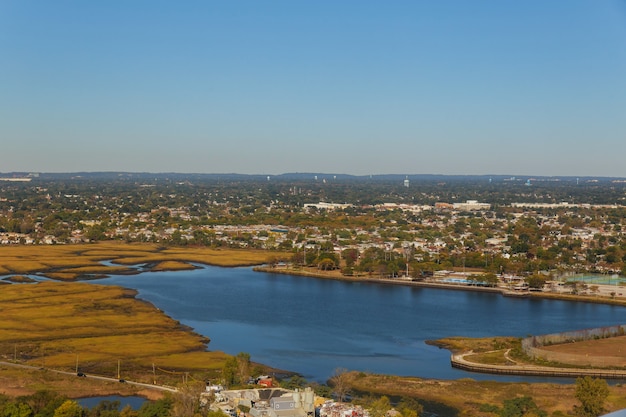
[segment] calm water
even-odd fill
[[[448,351],[427,345],[424,341],[450,336],[482,337],[503,335],[523,336],[625,323],[626,309],[614,306],[549,300],[519,299],[485,293],[343,282],[255,272],[248,268],[205,267],[192,271],[147,273],[109,278],[96,283],[115,284],[137,289],[141,298],[149,301],[172,317],[211,338],[209,350],[221,350],[231,354],[250,352],[253,361],[300,373],[307,379],[325,381],[336,368],[432,378],[451,379],[470,377],[475,379],[528,380],[520,377],[503,377],[465,372],[451,368]]]
[[[101,396],[97,397],[88,397],[77,399],[78,403],[82,406],[90,409],[96,407],[100,402],[105,401],[113,402],[114,401],[119,401],[119,405],[118,410],[121,410],[125,407],[129,405],[132,409],[136,410],[140,409],[144,402],[147,401],[145,398],[136,396]]]

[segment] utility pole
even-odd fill
[[[463,274],[465,274],[465,270],[466,254],[466,248],[464,242],[465,241],[461,241],[461,243],[463,246]]]
[[[118,380],[121,379],[120,372],[120,360],[118,360],[117,374],[117,378]]]
[[[78,354],[76,354],[76,372],[78,375],[78,362],[79,364],[78,358]]]
[[[153,384],[156,385],[156,374],[155,365],[156,364],[152,363],[153,375]]]
[[[409,276],[409,262],[410,256],[412,251],[410,246],[407,246],[405,249],[406,261],[406,273],[405,277],[408,278]]]

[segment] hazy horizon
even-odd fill
[[[399,173],[357,174],[334,172],[322,172],[318,171],[302,172],[284,172],[275,174],[255,173],[223,172],[188,172],[166,171],[45,171],[12,171],[10,172],[0,172],[0,178],[7,178],[11,176],[21,178],[36,175],[49,175],[56,176],[71,175],[75,176],[88,175],[92,176],[105,175],[114,175],[145,176],[149,175],[164,176],[170,175],[181,176],[244,176],[266,178],[270,180],[277,177],[291,177],[296,176],[317,181],[339,179],[347,177],[351,178],[384,177],[395,177],[411,179],[418,179],[422,177],[462,177],[513,180],[517,181],[555,179],[565,178],[570,179],[626,179],[626,176],[566,175],[543,175],[502,173],[472,174],[419,173]]]
[[[54,2],[9,0],[0,2],[0,48],[4,51],[0,68],[0,172],[165,172],[196,173],[227,172],[255,175],[318,171],[354,175],[433,173],[437,175],[480,175],[625,177],[626,144],[626,4],[622,0],[543,2],[460,1],[335,2],[247,1],[235,2],[190,0],[182,3],[143,0],[133,1],[82,2],[71,0]]]

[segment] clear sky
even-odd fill
[[[214,1],[106,0],[0,0],[0,172],[23,171],[52,172],[101,171],[280,174],[289,171],[358,174],[488,174],[606,176],[626,177],[626,0],[540,0],[518,1],[486,0],[411,0],[383,1],[355,0]]]

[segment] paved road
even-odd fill
[[[172,387],[149,384],[137,382],[126,380],[122,380],[123,382],[115,378],[108,377],[89,374],[85,377],[92,379],[110,382],[115,382],[126,383],[131,385],[138,386],[145,388],[158,390],[170,392],[177,392],[177,389]],[[13,367],[32,370],[45,370],[62,374],[75,376],[77,373],[33,366],[29,365],[19,364],[11,362],[0,361],[0,365]]]

